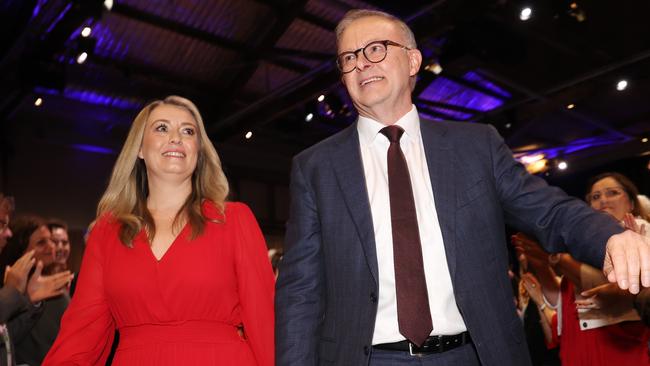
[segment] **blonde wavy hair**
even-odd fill
[[[137,157],[141,146],[146,124],[152,111],[160,105],[169,105],[181,108],[189,112],[194,118],[198,127],[199,150],[196,168],[192,176],[192,191],[175,216],[173,227],[178,228],[185,217],[192,229],[192,240],[204,232],[206,219],[201,210],[201,205],[204,200],[212,201],[223,215],[226,199],[229,192],[229,186],[218,155],[206,132],[202,118],[196,106],[188,99],[177,96],[169,96],[161,100],[153,101],[143,108],[134,119],[126,140],[113,169],[109,184],[98,205],[97,218],[109,213],[120,225],[119,238],[125,246],[132,247],[134,238],[144,227],[150,240],[155,236],[155,223],[146,204],[148,193],[148,182],[145,162]]]

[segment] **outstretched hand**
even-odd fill
[[[11,266],[6,267],[4,279],[4,284],[16,288],[20,293],[24,293],[26,288],[27,280],[30,271],[34,265],[35,260],[34,257],[34,249],[26,253]]]
[[[581,294],[584,298],[575,301],[577,309],[598,309],[612,316],[619,316],[632,309],[635,296],[624,290],[621,290],[615,283],[607,283],[582,292]]]
[[[646,287],[650,287],[650,239],[631,230],[627,230],[619,234],[614,235],[608,240],[606,248],[605,258],[603,266],[603,272],[610,282],[616,282],[621,289],[628,290],[633,294],[637,294],[640,290],[640,286]]]
[[[61,272],[53,275],[47,276],[42,275],[43,264],[40,260],[37,265],[34,273],[30,278],[27,287],[27,291],[29,298],[32,303],[36,303],[43,300],[61,295],[67,288],[67,286],[74,277],[70,271]]]

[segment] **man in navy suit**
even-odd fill
[[[362,10],[349,12],[337,26],[338,65],[349,94],[360,116],[356,124],[294,157],[292,169],[290,218],[288,222],[285,251],[276,290],[276,358],[278,366],[341,365],[448,365],[521,366],[530,364],[521,323],[517,317],[507,272],[506,223],[537,236],[549,252],[567,251],[582,261],[598,267],[616,268],[609,278],[636,293],[639,288],[640,260],[650,276],[650,244],[634,233],[624,231],[620,225],[525,171],[492,127],[479,124],[428,121],[420,117],[410,97],[422,59],[408,25],[386,13]],[[650,278],[643,278],[644,285],[650,285]]]

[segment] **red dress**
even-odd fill
[[[559,339],[560,348],[559,352],[562,365],[575,366],[635,366],[650,365],[650,358],[648,354],[648,342],[650,335],[650,331],[641,321],[629,321],[587,330],[580,330],[578,314],[575,303],[574,286],[570,281],[563,279],[561,288],[562,304],[562,333]]]
[[[135,238],[133,248],[126,247],[118,239],[119,225],[105,217],[99,220],[91,233],[83,260],[76,290],[69,307],[63,317],[61,331],[42,365],[104,365],[110,350],[115,328],[119,330],[121,338],[112,365],[204,365],[271,366],[274,362],[274,315],[273,311],[274,279],[263,236],[250,209],[242,203],[226,203],[224,223],[207,222],[202,235],[190,241],[191,228],[186,225],[160,261],[154,257],[144,231]],[[204,203],[203,210],[205,217],[223,219],[212,203]],[[244,325],[246,340],[239,337],[236,326]]]

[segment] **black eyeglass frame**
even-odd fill
[[[336,60],[337,67],[342,74],[346,74],[351,72],[356,69],[356,65],[351,69],[347,71],[344,71],[339,61],[342,56],[352,54],[358,59],[358,54],[361,52],[368,61],[372,63],[379,63],[385,60],[388,52],[388,46],[392,46],[399,47],[406,50],[411,50],[413,49],[399,43],[389,40],[383,40],[381,41],[374,41],[369,43],[363,47],[356,50],[352,51],[343,52],[337,55]],[[370,60],[366,54],[366,50],[370,45],[380,44],[384,46],[386,50],[383,57],[379,61],[374,61]]]

